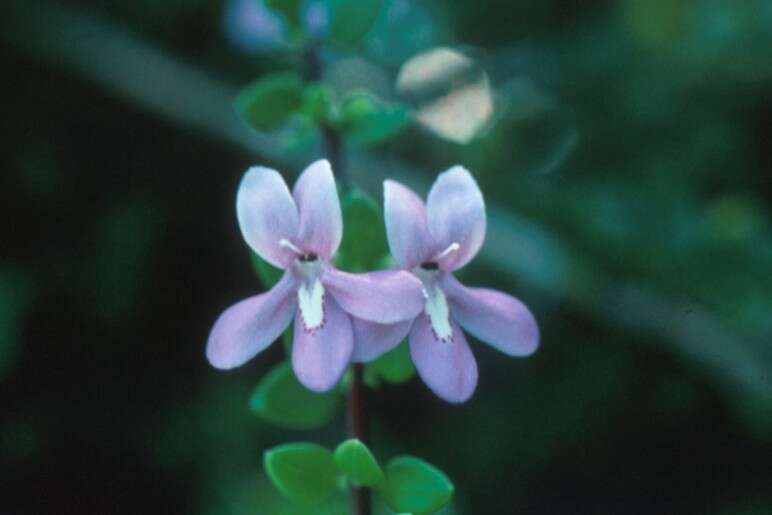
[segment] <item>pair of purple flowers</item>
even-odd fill
[[[210,333],[206,353],[211,365],[224,369],[240,366],[277,339],[294,318],[294,337],[291,362],[299,381],[313,391],[327,391],[337,383],[350,362],[368,362],[387,352],[408,335],[410,353],[420,377],[439,396],[449,402],[464,402],[473,394],[478,378],[477,365],[461,328],[510,356],[527,356],[535,351],[539,342],[538,326],[528,309],[514,297],[490,289],[466,288],[451,273],[468,263],[478,252],[485,237],[486,219],[483,197],[471,174],[459,165],[439,175],[425,203],[410,189],[390,179],[384,182],[384,207],[388,244],[401,269],[355,274],[339,271],[330,263],[343,237],[341,209],[330,164],[324,159],[311,164],[298,179],[291,193],[278,171],[262,167],[249,168],[241,183],[237,197],[237,215],[243,237],[253,250],[270,263],[285,270],[283,276],[270,291],[236,303],[220,316]]]

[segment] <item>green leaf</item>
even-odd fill
[[[338,445],[334,453],[334,459],[339,469],[353,482],[359,485],[368,486],[373,486],[379,483],[384,478],[383,473],[377,461],[367,446],[357,439],[350,439]]]
[[[299,111],[318,123],[328,122],[332,118],[333,106],[333,94],[330,88],[323,84],[311,84],[304,89],[303,94],[302,105]]]
[[[286,73],[278,73],[265,76],[244,87],[236,98],[234,104],[237,113],[254,128],[259,131],[266,131],[278,127],[289,115],[300,107],[302,99],[302,82],[298,74]]]
[[[278,149],[281,154],[290,155],[306,153],[318,140],[318,130],[317,123],[312,119],[299,111],[290,115],[287,120],[276,133],[279,144]]]
[[[327,0],[327,5],[331,20],[327,35],[327,41],[333,47],[341,49],[349,49],[359,43],[373,27],[380,13],[383,0]]]
[[[375,378],[384,380],[391,383],[403,383],[412,378],[415,373],[415,368],[412,361],[407,343],[403,341],[398,346],[367,365],[367,369]]]
[[[326,393],[318,394],[310,391],[300,384],[293,373],[289,364],[285,362],[274,367],[261,381],[251,396],[249,403],[250,409],[265,420],[279,426],[294,429],[308,429],[321,426],[330,421],[335,414],[339,404],[339,394],[334,390]]]
[[[278,446],[268,450],[264,454],[264,465],[267,475],[281,493],[289,499],[302,504],[312,504],[320,502],[330,495],[336,489],[337,472],[332,453],[327,449],[314,443],[291,443]]]
[[[372,145],[381,143],[397,135],[411,123],[411,114],[409,110],[400,106],[395,106],[385,108],[368,117],[365,122],[356,127],[354,131],[351,135],[353,140],[361,144]]]
[[[386,467],[385,473],[386,477],[382,487],[382,491],[384,498],[391,508],[399,512],[411,512],[419,515],[433,512],[440,509],[450,501],[454,492],[454,486],[444,473],[430,464],[418,458],[410,456],[402,456],[391,459]]]
[[[302,0],[265,0],[265,4],[267,7],[283,16],[291,27],[298,27],[300,24],[300,9]]]
[[[396,135],[411,123],[411,113],[409,109],[399,104],[388,104],[381,101],[364,92],[356,92],[343,99],[341,110],[341,125],[353,141],[363,144],[377,144],[383,142]]]
[[[342,99],[341,113],[342,123],[349,125],[355,125],[361,123],[378,110],[376,99],[369,93],[361,91],[357,91],[349,94]]]
[[[265,287],[269,288],[276,284],[282,276],[284,272],[281,269],[277,268],[270,264],[255,253],[251,251],[251,260],[253,268],[256,274]]]
[[[388,253],[385,230],[381,211],[375,201],[362,191],[355,190],[343,197],[341,204],[345,230],[342,242],[338,252],[337,260],[341,267],[351,271],[358,272],[375,269],[381,261],[384,255]]]

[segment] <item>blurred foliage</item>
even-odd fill
[[[293,112],[302,105],[302,85],[300,77],[291,73],[281,73],[261,77],[243,89],[235,100],[235,109],[249,125],[260,131],[273,129],[277,127]]]
[[[416,371],[411,359],[407,342],[403,341],[400,345],[382,355],[382,356],[366,365],[365,374],[365,380],[368,385],[372,387],[377,387],[381,381],[398,384],[403,383],[409,380],[414,376]]]
[[[0,268],[0,382],[4,377],[14,366],[20,352],[20,341],[22,320],[28,304],[31,300],[30,279],[25,277],[24,273],[11,267]]]
[[[355,190],[344,195],[341,201],[341,208],[345,230],[341,244],[336,255],[336,261],[345,270],[356,272],[370,271],[377,268],[384,256],[388,254],[388,249],[382,211],[373,199],[361,191]]]
[[[326,41],[334,48],[348,49],[357,45],[369,33],[379,16],[383,1],[379,0],[328,0],[327,4],[329,8],[331,21],[326,36]]]
[[[56,513],[339,514],[348,506],[342,495],[307,510],[281,499],[261,469],[261,452],[289,439],[317,441],[330,449],[345,431],[341,415],[319,430],[280,429],[264,423],[246,408],[255,385],[283,356],[280,346],[232,374],[215,374],[202,358],[206,332],[221,309],[272,284],[251,272],[233,215],[233,196],[243,169],[258,161],[292,173],[319,149],[318,119],[338,123],[369,113],[398,112],[363,124],[389,134],[373,147],[374,161],[360,160],[355,131],[350,132],[351,176],[377,200],[384,174],[420,186],[457,161],[474,171],[489,205],[489,233],[482,255],[462,272],[467,282],[514,292],[534,309],[542,330],[543,347],[532,359],[514,362],[473,341],[481,372],[479,389],[468,405],[449,409],[411,378],[405,344],[368,367],[369,395],[376,455],[426,455],[457,482],[455,500],[443,513],[590,513],[752,515],[772,512],[772,345],[772,229],[771,222],[772,8],[769,1],[673,0],[572,3],[538,0],[475,2],[384,0],[368,33],[338,35],[349,44],[323,52],[324,82],[289,88],[271,108],[270,137],[244,130],[265,155],[255,157],[223,143],[222,128],[179,127],[173,109],[209,107],[212,97],[190,98],[190,77],[173,68],[162,73],[130,42],[136,37],[180,65],[191,64],[224,84],[243,85],[300,65],[300,39],[261,2],[178,1],[30,3],[13,0],[4,7],[1,61],[5,70],[0,189],[4,218],[0,272],[0,392],[0,458],[5,510],[23,513]],[[441,47],[463,56],[465,65],[417,96],[398,87],[398,76],[410,59]],[[154,102],[93,81],[93,66],[110,76],[128,62],[131,55],[147,66],[131,86],[155,93]],[[335,26],[359,32],[305,2],[268,2],[301,8],[298,20],[313,39]],[[444,101],[466,85],[489,98],[491,108],[464,113],[465,102]],[[121,48],[126,59],[109,60],[93,48]],[[375,513],[393,513],[378,497]],[[232,15],[246,5],[256,17]],[[414,124],[400,124],[404,106]]]
[[[335,390],[321,394],[309,391],[298,382],[288,363],[281,363],[275,367],[263,378],[250,399],[249,403],[250,409],[268,422],[284,427],[299,429],[307,429],[322,426],[330,421],[335,414],[340,404],[340,393]]]

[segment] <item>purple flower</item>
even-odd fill
[[[273,51],[290,45],[287,23],[285,17],[266,6],[265,0],[229,0],[226,6],[224,21],[224,27],[227,38],[237,47],[243,51],[252,53]],[[302,25],[307,34],[316,38],[322,37],[325,33],[329,24],[329,14],[324,2],[317,0],[308,0],[299,7]]]
[[[411,190],[394,181],[388,180],[384,182],[384,205],[387,236],[392,254],[402,268],[413,273],[423,284],[424,304],[422,313],[412,321],[380,327],[369,322],[355,322],[355,330],[367,331],[369,338],[358,339],[354,360],[368,361],[387,351],[409,333],[410,352],[420,377],[440,397],[450,402],[464,402],[473,394],[478,378],[477,365],[461,328],[509,356],[527,356],[535,351],[539,343],[539,331],[534,318],[526,306],[512,296],[490,289],[464,287],[451,273],[467,264],[478,252],[485,238],[486,218],[483,197],[471,174],[459,165],[439,175],[429,193],[426,204]]]
[[[422,310],[421,282],[409,273],[402,271],[385,271],[363,274],[352,274],[336,270],[330,262],[341,241],[342,233],[341,209],[330,165],[325,159],[310,165],[299,177],[291,193],[278,171],[262,167],[249,168],[240,185],[236,203],[238,220],[243,237],[252,249],[268,262],[285,270],[279,282],[268,292],[243,300],[226,310],[216,322],[209,336],[206,353],[212,366],[223,369],[240,366],[277,339],[295,317],[294,340],[292,351],[292,366],[300,382],[313,391],[324,391],[333,387],[346,369],[353,351],[354,337],[350,315],[376,324],[393,324],[414,318]]]

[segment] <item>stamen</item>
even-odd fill
[[[278,242],[280,246],[288,249],[298,255],[302,255],[303,253],[300,249],[293,244],[293,243],[286,239],[282,239]]]
[[[429,261],[431,262],[425,262],[420,265],[421,268],[428,271],[436,270],[440,269],[438,263]]]
[[[436,255],[435,260],[439,260],[454,252],[456,252],[460,247],[459,243],[454,242],[451,244],[441,253],[437,256]]]

